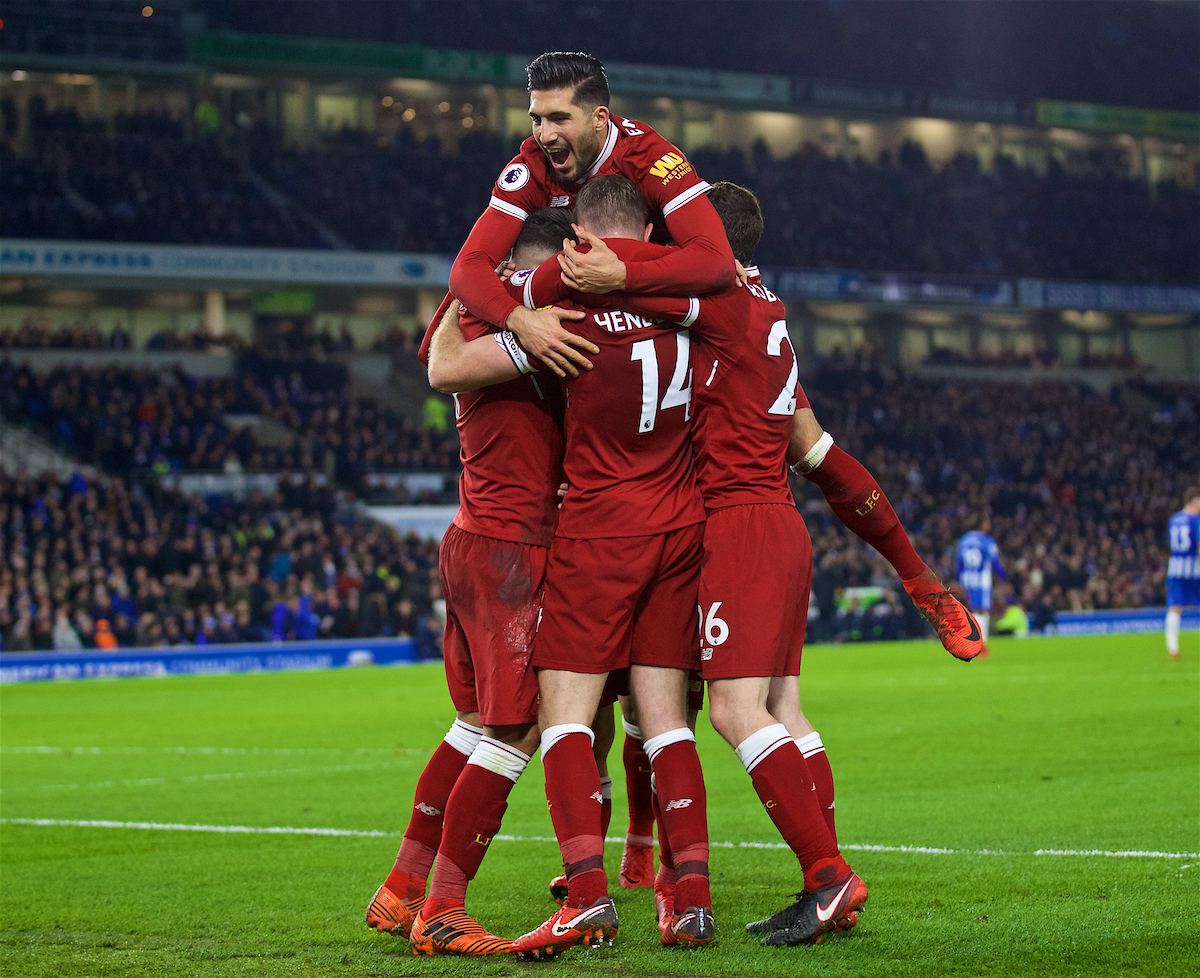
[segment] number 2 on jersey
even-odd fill
[[[642,382],[641,410],[638,428],[639,434],[654,431],[658,409],[666,410],[680,405],[685,409],[685,421],[690,419],[691,385],[690,354],[690,335],[685,331],[676,332],[676,361],[671,381],[660,403],[658,398],[659,372],[657,353],[654,340],[650,339],[634,342],[631,352],[631,361],[640,361]]]
[[[782,344],[786,342],[792,357],[792,366],[787,380],[779,395],[768,410],[768,414],[792,416],[795,412],[796,404],[795,390],[798,378],[798,366],[794,350],[787,330],[786,321],[781,320],[773,324],[767,341],[767,351],[769,356],[782,356]]]

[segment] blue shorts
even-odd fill
[[[985,612],[990,613],[992,604],[992,595],[990,587],[989,589],[966,589],[967,603],[972,612]]]
[[[1200,578],[1166,578],[1167,602],[1168,607],[1183,606],[1195,606],[1200,605]]]

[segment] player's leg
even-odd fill
[[[772,677],[766,705],[768,712],[787,728],[803,755],[816,788],[817,800],[833,841],[837,842],[835,819],[835,796],[833,775],[820,734],[815,730],[802,711],[797,676]]]
[[[631,648],[631,689],[659,799],[664,831],[676,871],[673,914],[669,919],[659,921],[663,944],[704,944],[715,940],[711,908],[706,792],[693,731],[688,723],[689,673],[699,665],[695,619],[703,544],[702,524],[662,535],[662,558],[638,605]]]
[[[1181,629],[1182,611],[1189,595],[1185,594],[1189,582],[1184,579],[1168,577],[1166,581],[1167,599],[1168,608],[1165,619],[1165,631],[1167,653],[1172,660],[1180,658],[1179,645],[1179,637]],[[1200,591],[1200,581],[1195,587]]]
[[[890,502],[870,472],[855,458],[834,445],[832,436],[822,430],[810,407],[801,406],[796,410],[790,457],[800,456],[792,469],[818,487],[841,522],[885,557],[898,573],[906,590],[922,614],[933,624],[944,647],[959,659],[971,659],[982,651],[983,644],[972,627],[969,612],[943,585],[916,553]]]
[[[1171,658],[1176,659],[1180,657],[1179,644],[1179,637],[1181,629],[1182,613],[1182,606],[1176,605],[1168,607],[1165,620],[1165,635],[1168,654]]]
[[[606,837],[611,823],[612,815],[612,779],[609,772],[608,760],[615,737],[614,703],[602,703],[596,713],[591,725],[595,738],[593,746],[593,752],[600,778],[602,799],[601,812],[601,837]]]
[[[538,744],[537,711],[538,687],[529,659],[539,611],[547,550],[458,532],[453,542],[454,561],[442,572],[453,598],[471,587],[473,600],[455,602],[463,611],[456,619],[470,650],[483,733],[447,801],[441,843],[426,899],[414,924],[409,942],[414,953],[483,955],[509,952],[509,942],[489,933],[465,912],[468,883],[474,878],[503,817],[509,795]]]
[[[443,836],[429,890],[412,929],[410,943],[414,954],[490,955],[508,953],[512,944],[482,928],[465,910],[466,892],[503,820],[509,794],[529,762],[540,741],[536,722],[518,725],[487,727],[448,800]]]
[[[483,734],[478,713],[459,711],[458,716],[426,765],[418,781],[409,823],[392,869],[375,894],[366,912],[366,923],[374,929],[407,937],[424,900],[428,875],[442,838],[444,812],[454,786]]]
[[[991,590],[987,589],[969,593],[969,602],[972,613],[976,619],[983,642],[986,643],[989,634],[990,610],[992,605]]]
[[[629,820],[622,855],[618,884],[624,888],[650,887],[654,883],[654,815],[650,782],[651,766],[644,749],[643,734],[637,722],[636,708],[629,696],[622,696],[620,700],[624,737],[622,757],[625,774],[628,816]]]
[[[452,790],[482,736],[474,667],[467,632],[457,613],[459,586],[463,577],[473,573],[469,552],[480,538],[452,526],[443,537],[439,558],[439,573],[447,607],[443,647],[447,683],[458,717],[419,777],[410,821],[391,872],[373,897],[365,916],[369,927],[407,937],[424,899],[428,875],[441,841],[444,813]]]
[[[615,906],[608,894],[603,858],[600,776],[593,751],[595,736],[590,727],[601,701],[609,672],[627,666],[633,611],[646,571],[638,552],[627,553],[630,542],[609,540],[559,540],[551,547],[543,612],[532,661],[539,674],[541,743],[547,800],[563,860],[568,892],[564,905],[541,926],[514,941],[512,949],[522,959],[552,958],[576,944],[596,944],[615,935],[618,923]]]

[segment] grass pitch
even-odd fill
[[[1179,663],[1168,662],[1158,635],[996,642],[992,659],[964,666],[930,643],[811,647],[805,654],[804,707],[827,743],[836,778],[839,840],[872,892],[857,929],[812,947],[763,949],[741,924],[780,908],[800,883],[788,852],[742,845],[779,840],[734,756],[702,718],[698,741],[708,780],[711,833],[713,880],[719,945],[701,950],[659,948],[649,892],[616,889],[617,843],[606,852],[622,928],[613,949],[570,951],[556,964],[411,957],[406,942],[366,930],[361,913],[393,861],[419,772],[453,716],[438,667],[15,686],[0,692],[0,974],[17,975],[504,975],[516,973],[751,976],[1184,975],[1200,969],[1200,779],[1198,642]],[[560,865],[545,802],[536,759],[515,791],[503,829],[471,890],[468,908],[497,933],[514,937],[543,921],[553,908],[544,886]],[[375,831],[394,835],[299,835],[19,823],[28,819]],[[613,753],[617,813],[610,836],[624,831],[619,746]],[[1091,850],[1192,855],[1088,855]]]

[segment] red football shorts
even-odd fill
[[[444,662],[450,694],[456,710],[480,713],[482,723],[491,726],[536,722],[538,689],[530,658],[545,578],[547,548],[502,541],[473,534],[453,525],[445,533],[440,550],[440,577],[447,610],[444,637]]]
[[[748,504],[719,509],[709,513],[704,540],[704,558],[700,588],[701,666],[705,679],[715,679],[798,675],[808,613],[812,570],[812,543],[804,521],[794,506],[783,504]]]
[[[661,534],[648,536],[576,540],[556,537],[550,549],[543,613],[536,640],[533,660],[535,667],[593,674],[611,672],[635,664],[684,669],[698,668],[696,606],[705,524],[700,523]]]

